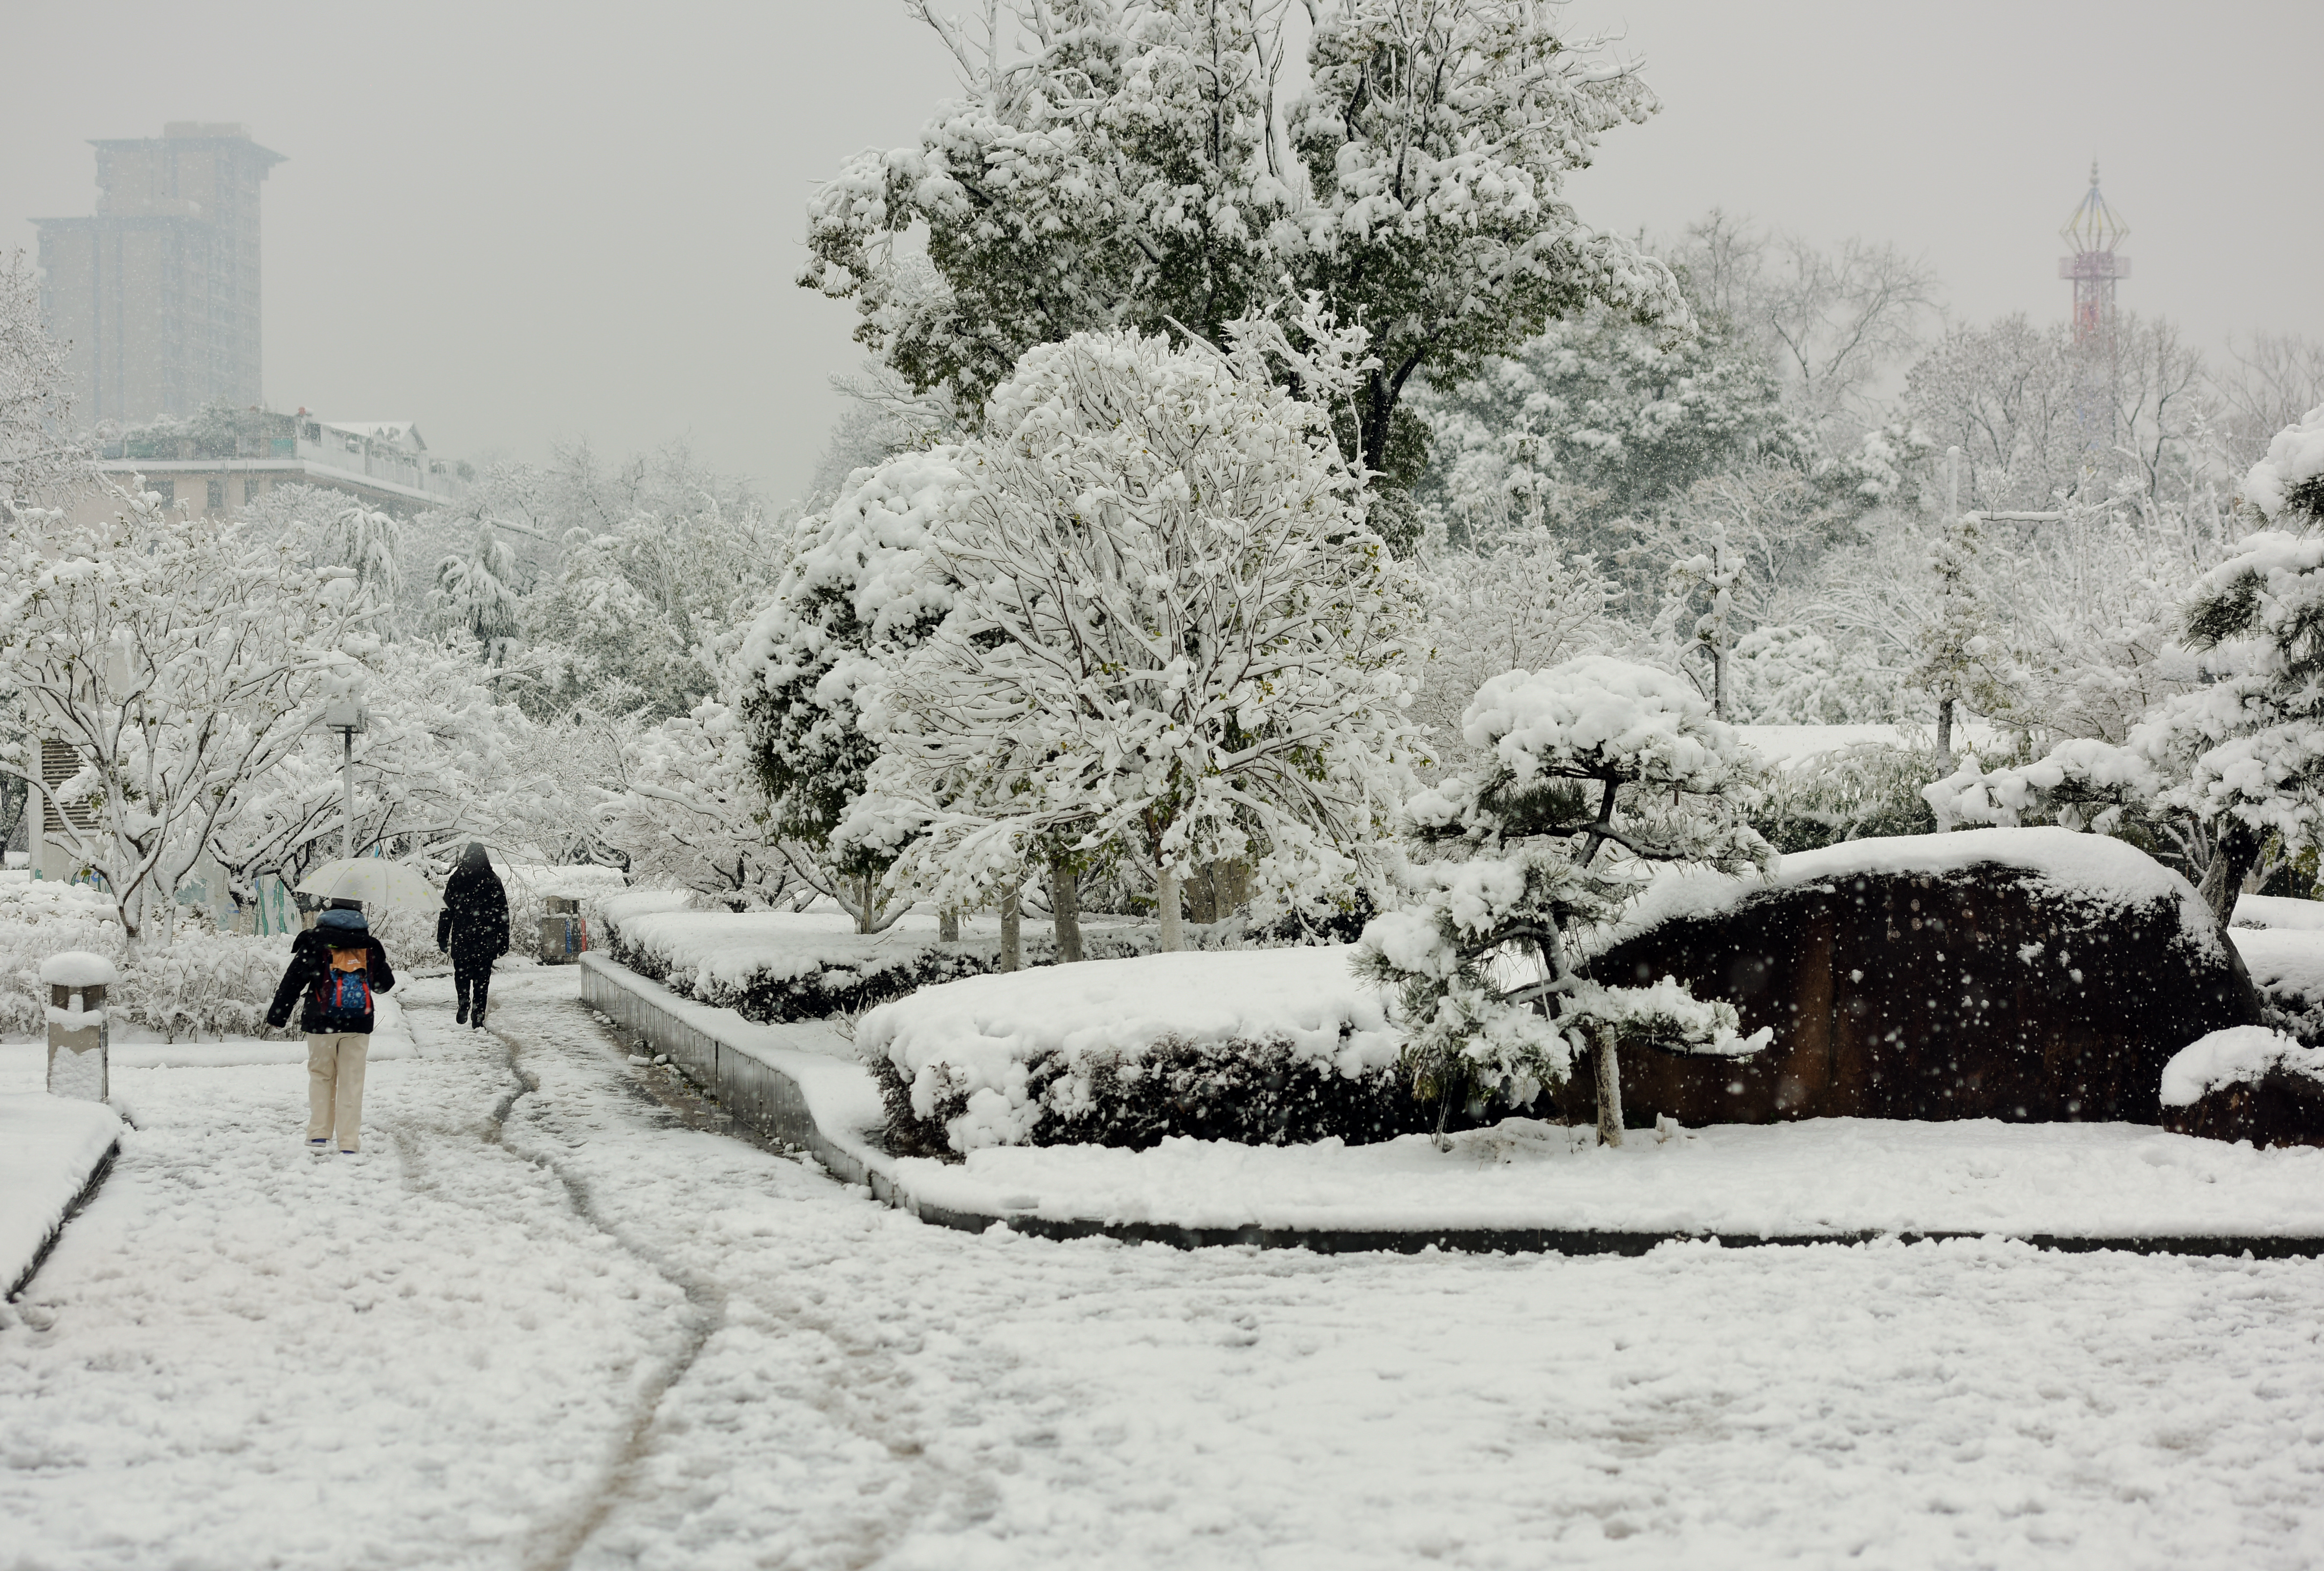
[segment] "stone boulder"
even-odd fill
[[[2249,978],[2208,909],[2183,878],[2124,842],[2054,829],[2003,829],[1857,841],[1788,857],[1772,881],[1693,876],[1660,884],[1587,966],[1601,982],[1644,983],[1666,975],[1738,1006],[1745,1031],[1773,1027],[1772,1045],[1739,1061],[1627,1051],[1620,1064],[1626,1121],[1643,1127],[1665,1114],[1685,1124],[1751,1123],[1821,1116],[2158,1123],[2162,1070],[2180,1049],[2218,1028],[2258,1024],[2262,1012]],[[1588,1116],[1589,1078],[1579,1075],[1559,1092],[1568,1114]]]
[[[2255,1145],[2324,1145],[2324,1050],[2274,1026],[2245,1027],[2214,1033],[2185,1047],[2166,1067],[2161,1082],[2162,1124],[2173,1132],[2227,1141],[2247,1141]]]

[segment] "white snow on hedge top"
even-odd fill
[[[684,890],[635,890],[606,898],[603,905],[605,919],[618,927],[625,927],[636,919],[657,914],[688,910],[692,905],[694,897],[691,892]]]
[[[2266,455],[2248,470],[2242,494],[2272,520],[2282,510],[2292,488],[2324,473],[2324,405],[2310,411],[2299,424],[2285,427],[2275,436]]]
[[[1969,830],[1932,835],[1868,838],[1783,857],[1775,871],[1762,879],[1700,871],[1659,876],[1618,924],[1603,930],[1586,946],[1594,953],[1673,920],[1715,915],[1765,890],[1802,887],[1860,875],[1956,872],[1980,864],[2021,868],[2069,893],[2126,907],[2169,898],[2178,901],[2182,933],[2200,947],[2217,949],[2218,928],[2209,907],[2186,878],[2119,839],[2054,827],[2012,827]]]
[[[2324,1083],[2324,1049],[2305,1047],[2288,1034],[2262,1026],[2244,1025],[2212,1032],[2180,1051],[2166,1065],[2160,1081],[2159,1101],[2165,1107],[2190,1106],[2207,1093],[2233,1085],[2256,1083],[2277,1066]]]
[[[1686,680],[1659,668],[1591,655],[1539,671],[1512,670],[1486,682],[1462,714],[1463,737],[1473,747],[1490,749],[1524,781],[1541,776],[1592,773],[1601,768],[1653,784],[1710,791],[1728,776],[1738,744],[1734,729],[1712,717],[1710,706]]]
[[[2240,894],[2233,909],[2231,926],[2238,928],[2311,931],[2324,930],[2324,901],[2293,897]]]
[[[115,965],[105,956],[84,951],[66,951],[51,957],[42,962],[39,972],[42,983],[53,987],[84,988],[115,985],[120,979]]]
[[[1240,951],[1180,952],[1057,965],[957,979],[882,1005],[863,1016],[855,1034],[859,1053],[868,1061],[884,1056],[918,1089],[925,1075],[944,1065],[973,1089],[1021,1089],[1027,1062],[1043,1053],[1137,1055],[1167,1037],[1199,1043],[1287,1039],[1300,1053],[1351,1076],[1394,1063],[1400,1048],[1380,989],[1353,974],[1351,945]]]

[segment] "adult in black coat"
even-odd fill
[[[483,842],[471,841],[447,879],[437,937],[438,950],[451,954],[458,1006],[457,1020],[480,1029],[484,1024],[493,961],[510,948],[510,915],[505,888],[491,867]]]

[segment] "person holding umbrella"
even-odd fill
[[[438,950],[451,953],[458,1006],[457,1020],[480,1030],[484,1025],[493,962],[510,948],[510,914],[504,887],[490,865],[484,843],[471,841],[447,881],[437,937]]]

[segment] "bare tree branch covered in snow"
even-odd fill
[[[238,790],[268,775],[298,748],[326,694],[352,686],[374,610],[347,568],[314,574],[289,544],[257,545],[238,524],[175,516],[151,493],[125,495],[114,517],[80,529],[60,512],[22,512],[0,558],[0,680],[22,693],[34,732],[69,748],[79,770],[53,791],[44,781],[37,737],[23,737],[0,765],[40,792],[74,855],[103,874],[135,957],[148,944],[167,945],[177,917],[176,894]]]

